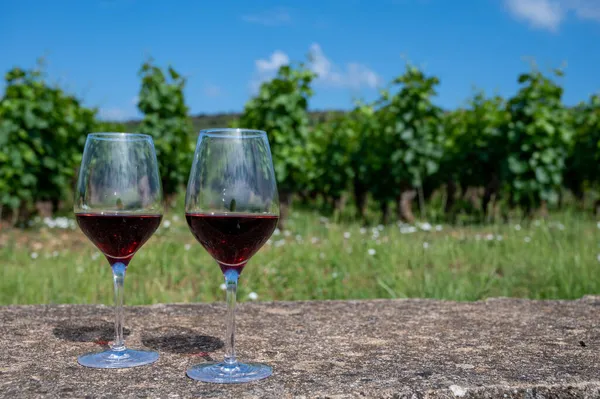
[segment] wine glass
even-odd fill
[[[139,366],[155,362],[159,358],[158,352],[126,349],[123,337],[123,285],[127,267],[136,252],[152,235],[160,224],[164,207],[161,183],[153,140],[149,135],[122,133],[94,133],[87,136],[75,194],[74,212],[80,229],[105,256],[112,268],[114,285],[115,311],[115,339],[108,350],[102,352],[85,354],[78,357],[78,362],[84,366],[96,368],[122,368]]]
[[[273,374],[270,366],[254,363],[241,363],[237,361],[234,348],[235,326],[235,309],[238,278],[249,260],[265,243],[276,228],[279,218],[279,207],[278,194],[268,139],[264,131],[241,129],[213,129],[200,131],[187,188],[185,209],[187,222],[193,235],[217,262],[225,278],[227,307],[225,356],[223,362],[198,364],[187,369],[187,375],[193,379],[207,382],[226,383],[242,383],[265,378]]]

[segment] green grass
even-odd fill
[[[403,233],[398,225],[363,228],[358,224],[334,224],[310,212],[294,212],[287,225],[288,231],[277,233],[249,263],[240,280],[239,300],[246,301],[250,292],[256,292],[258,300],[351,299],[418,297],[469,300],[500,296],[539,298],[578,298],[586,294],[600,294],[600,279],[596,277],[600,264],[597,257],[600,252],[600,230],[594,221],[581,215],[559,214],[545,222],[537,221],[528,225],[505,224],[455,228],[444,224],[438,232],[435,225],[428,231]],[[111,271],[106,261],[79,230],[39,227],[26,230],[0,230],[0,304],[65,303],[112,303]],[[137,254],[130,265],[125,283],[127,304],[221,301],[225,296],[220,286],[223,281],[218,267],[191,235],[182,215],[171,214],[165,217],[159,230]]]

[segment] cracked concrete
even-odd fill
[[[600,298],[586,297],[575,301],[534,301],[515,299],[497,299],[468,303],[428,300],[393,300],[244,303],[239,306],[237,350],[241,360],[265,362],[274,367],[274,375],[266,380],[242,385],[227,386],[197,382],[186,377],[185,370],[189,365],[223,357],[225,304],[181,304],[126,307],[126,343],[133,348],[154,348],[161,354],[158,362],[144,367],[115,370],[88,369],[78,365],[76,356],[85,352],[101,350],[112,337],[112,308],[103,306],[76,305],[0,306],[0,397],[88,397],[215,398],[219,397],[282,398],[559,398],[600,397]]]

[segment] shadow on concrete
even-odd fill
[[[146,346],[155,350],[159,351],[181,354],[198,355],[208,360],[212,360],[208,354],[223,347],[225,343],[220,339],[212,336],[202,335],[190,329],[181,327],[169,326],[165,326],[146,331],[142,335],[142,343]]]
[[[53,333],[57,338],[74,342],[93,342],[106,345],[110,341],[114,340],[115,333],[114,324],[106,321],[102,321],[85,324],[68,322],[60,323],[53,328]],[[124,327],[123,334],[125,338],[132,333],[130,330]]]

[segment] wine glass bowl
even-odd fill
[[[212,129],[200,131],[186,192],[186,220],[191,231],[197,240],[215,260],[223,272],[227,289],[227,335],[224,361],[219,363],[206,363],[193,366],[186,371],[189,377],[205,382],[234,383],[246,382],[268,377],[273,372],[269,366],[251,363],[247,364],[238,362],[234,351],[235,325],[235,306],[238,278],[249,260],[260,249],[273,233],[279,220],[279,201],[269,144],[266,133],[258,130],[238,129]]]
[[[158,352],[126,349],[123,338],[123,285],[127,268],[134,255],[154,233],[162,220],[163,206],[163,196],[156,155],[152,138],[148,135],[124,133],[91,133],[87,137],[75,192],[74,210],[77,222],[81,230],[105,256],[112,269],[115,294],[115,340],[109,349],[103,352],[86,354],[79,357],[78,362],[82,365],[95,368],[121,368],[138,366],[151,363],[158,359]]]

